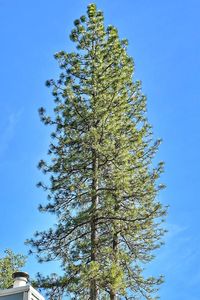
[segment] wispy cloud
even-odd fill
[[[6,151],[10,143],[13,138],[15,133],[15,129],[17,124],[18,123],[23,110],[21,109],[16,112],[9,113],[6,124],[3,128],[0,129],[0,136],[1,134],[0,141],[0,156]]]
[[[165,239],[166,243],[165,247],[159,252],[156,260],[158,265],[162,265],[165,271],[164,273],[170,278],[177,278],[177,280],[184,283],[187,277],[187,285],[194,286],[199,282],[200,278],[200,272],[196,266],[197,261],[199,261],[200,245],[200,240],[199,236],[195,236],[192,232],[190,226],[183,226],[175,224],[168,224],[169,231]]]

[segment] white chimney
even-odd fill
[[[28,273],[24,272],[14,272],[12,276],[14,280],[13,288],[19,287],[26,286],[28,281],[29,277]]]
[[[12,288],[4,289],[5,290],[0,289],[0,300],[45,300],[43,296],[28,283],[29,276],[27,273],[23,272],[15,272],[13,275],[14,283]]]

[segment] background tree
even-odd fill
[[[47,116],[44,108],[39,109],[41,120],[47,125],[53,125],[52,140],[49,148],[50,162],[40,161],[39,166],[44,172],[51,174],[50,185],[39,183],[48,193],[49,203],[45,206],[40,205],[40,211],[57,214],[57,226],[46,231],[36,233],[35,238],[28,242],[37,249],[39,261],[61,260],[64,273],[62,278],[38,277],[40,286],[58,288],[59,293],[65,290],[75,299],[116,299],[117,295],[121,299],[156,299],[152,296],[157,290],[157,285],[162,282],[162,278],[143,277],[143,264],[153,259],[152,251],[161,246],[160,239],[164,232],[160,224],[166,211],[157,199],[158,191],[165,186],[156,183],[163,169],[163,162],[153,168],[152,161],[161,140],[153,142],[151,127],[146,116],[146,98],[141,91],[141,83],[132,79],[134,68],[133,60],[127,54],[127,39],[120,40],[117,30],[113,25],[105,28],[103,13],[97,10],[95,4],[88,5],[87,14],[74,22],[75,27],[72,31],[70,37],[76,44],[77,51],[70,53],[62,51],[55,55],[62,70],[59,79],[47,81],[47,86],[53,87],[53,94],[55,103],[54,114]]]
[[[4,256],[0,258],[0,289],[6,289],[12,286],[13,282],[12,274],[17,271],[25,265],[26,258],[24,255],[20,254],[15,254],[12,250],[8,249],[7,248],[4,252]]]

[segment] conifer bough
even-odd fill
[[[166,209],[157,199],[157,193],[165,186],[156,184],[164,167],[162,162],[155,167],[152,166],[152,160],[161,140],[154,141],[151,128],[146,116],[146,98],[141,91],[141,82],[133,81],[134,63],[127,53],[127,40],[119,38],[117,30],[113,25],[105,28],[103,13],[97,9],[94,3],[87,8],[87,14],[74,21],[75,26],[69,38],[76,44],[76,51],[69,53],[62,51],[54,55],[61,69],[59,80],[49,80],[46,84],[51,87],[55,103],[53,116],[48,116],[43,108],[39,110],[42,122],[53,127],[52,138],[49,148],[50,162],[40,161],[39,166],[43,172],[52,175],[49,186],[41,182],[37,184],[48,191],[49,203],[45,206],[40,206],[41,211],[53,213],[57,216],[57,226],[43,232],[37,232],[29,242],[36,250],[40,261],[61,260],[63,276],[55,276],[43,277],[39,274],[37,284],[53,292],[54,298],[64,292],[69,294],[72,299],[94,300],[101,299],[156,299],[157,286],[162,282],[162,277],[144,277],[143,272],[143,265],[153,259],[152,251],[160,246],[164,231],[161,224],[166,213]]]

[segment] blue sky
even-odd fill
[[[154,0],[121,0],[112,1],[100,0],[95,3],[104,11],[106,24],[114,24],[118,29],[121,36],[129,39],[129,54],[134,57],[136,67],[135,78],[143,81],[143,92],[147,95],[149,120],[153,125],[155,137],[162,137],[164,141],[157,157],[166,162],[166,171],[162,178],[168,187],[160,196],[161,201],[170,205],[167,225],[169,232],[166,237],[166,245],[160,249],[154,262],[150,266],[151,273],[164,273],[166,280],[160,291],[161,300],[198,300],[200,296],[200,237],[199,232],[200,206],[199,202],[200,170],[199,150],[200,146],[200,95],[199,91],[200,47],[200,23],[199,18],[200,4],[199,0],[170,0],[166,1]],[[48,130],[40,123],[37,110],[40,106],[51,107],[51,97],[44,85],[45,80],[57,76],[58,69],[52,55],[59,50],[70,50],[72,46],[68,36],[72,27],[73,20],[84,13],[89,2],[84,0],[33,0],[0,0],[0,68],[0,184],[1,198],[0,221],[0,253],[6,248],[11,248],[15,251],[26,253],[28,249],[24,244],[24,240],[30,237],[35,230],[45,228],[54,221],[53,217],[37,213],[38,203],[45,201],[45,195],[34,186],[42,176],[36,167],[38,160],[45,157],[49,140]],[[26,269],[32,276],[38,271],[47,273],[57,271],[59,267],[52,265],[39,265],[32,256],[28,261]]]

